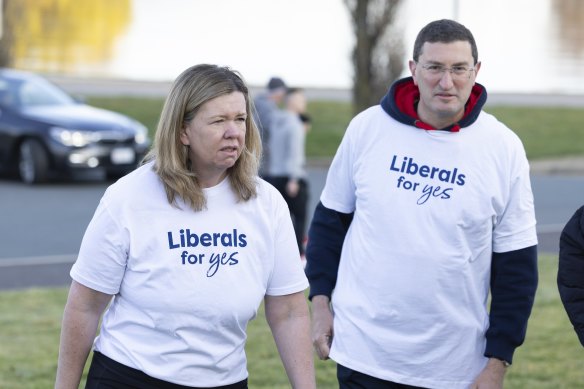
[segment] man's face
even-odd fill
[[[475,65],[472,55],[470,42],[465,41],[456,41],[449,43],[424,43],[418,62],[410,61],[409,65],[415,83],[418,87],[420,92],[420,99],[417,110],[420,119],[436,128],[443,128],[457,122],[463,117],[465,104],[468,100],[478,72],[480,68],[480,62]],[[452,72],[447,69],[457,70]]]

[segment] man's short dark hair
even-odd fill
[[[268,90],[272,91],[278,89],[282,89],[280,88],[286,89],[286,85],[284,81],[281,78],[277,77],[272,77],[269,81],[267,85]]]
[[[478,63],[478,51],[477,46],[471,31],[461,24],[455,21],[447,19],[443,19],[431,22],[421,29],[417,36],[414,44],[413,59],[417,63],[421,54],[423,45],[427,42],[432,43],[440,42],[441,43],[449,43],[457,41],[465,41],[470,43],[474,64]]]

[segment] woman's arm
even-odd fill
[[[112,296],[89,288],[73,280],[69,293],[63,316],[55,389],[77,389],[79,385],[85,364],[97,331],[99,320]]]
[[[266,317],[274,338],[281,358],[293,389],[316,389],[313,355],[310,337],[310,322],[308,306],[303,291],[293,294],[281,296],[265,296],[265,307]]]

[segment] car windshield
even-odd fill
[[[33,78],[28,80],[5,78],[0,81],[0,104],[16,108],[23,108],[37,106],[45,106],[75,104],[75,100],[58,88],[50,83],[40,78]]]

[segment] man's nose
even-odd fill
[[[448,89],[452,87],[453,85],[453,76],[451,71],[452,70],[448,68],[444,70],[444,71],[441,75],[440,82],[440,86],[444,89]]]

